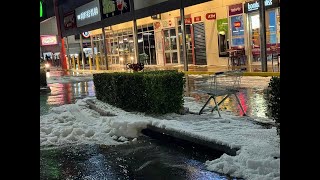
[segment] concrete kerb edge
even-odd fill
[[[280,76],[280,72],[244,72],[243,76],[260,76],[265,77],[276,76]],[[81,72],[98,73],[105,73],[122,72],[128,72],[126,71],[122,71],[104,70],[70,70],[68,71],[75,72]],[[210,75],[215,73],[216,72],[208,71],[180,71],[187,75]]]
[[[147,129],[148,129],[157,133],[164,134],[172,137],[178,139],[183,140],[189,142],[215,150],[220,151],[232,156],[235,156],[239,148],[231,148],[228,146],[216,143],[217,142],[209,141],[195,137],[190,136],[173,130],[169,130],[162,128],[156,127],[151,125],[147,125]]]

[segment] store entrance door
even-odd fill
[[[193,24],[194,36],[194,40],[195,48],[194,46],[195,54],[195,64],[198,65],[207,65],[206,48],[206,43],[205,38],[206,40],[205,34],[205,30],[204,23],[202,22],[200,23]]]
[[[166,64],[171,64],[178,63],[179,59],[178,58],[177,40],[176,29],[174,28],[169,28],[171,29],[167,29],[163,30],[164,36],[164,40],[165,52],[164,50],[165,60]]]
[[[266,36],[267,56],[267,60],[270,61],[272,60],[272,55],[275,53],[280,53],[280,37],[279,39],[280,33],[280,27],[279,18],[278,9],[272,9],[274,10],[270,10],[266,11]],[[261,60],[260,59],[260,26],[259,13],[253,13],[249,14],[249,20],[250,32],[249,41],[251,44],[251,58],[253,61],[253,63],[258,62],[257,64],[260,64]]]

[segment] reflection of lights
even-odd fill
[[[247,113],[247,106],[248,108],[246,101],[245,100],[246,98],[244,92],[239,92],[238,96],[240,101],[240,103],[242,106],[245,113]],[[237,105],[240,115],[243,115],[239,104],[238,107]]]
[[[46,72],[46,77],[49,78],[50,78],[50,72]]]
[[[95,96],[95,92],[94,85],[93,81],[89,81],[88,84],[88,95],[92,97],[93,96]]]
[[[81,82],[77,83],[78,89],[77,87],[78,91],[78,95],[81,95],[81,83],[79,83]]]
[[[251,19],[252,29],[260,28],[260,24],[259,15],[254,15],[250,17],[252,18]]]
[[[147,33],[143,33],[143,35],[152,35],[152,33],[148,32]]]
[[[88,83],[86,82],[84,82],[84,92],[87,92],[88,90]]]

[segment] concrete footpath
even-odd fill
[[[188,71],[184,71],[183,67],[181,66],[148,66],[143,70],[147,71],[160,70],[177,70],[186,74],[193,75],[209,74],[207,75],[213,74],[217,72],[227,71],[233,69],[226,67],[228,66],[189,66]],[[272,68],[272,66],[268,66],[268,72],[261,72],[260,66],[255,65],[257,66],[243,67],[237,67],[240,68],[247,68],[247,70],[244,74],[244,76],[261,76],[265,77],[272,76],[280,76],[280,73],[277,68]],[[124,72],[132,72],[124,67],[111,68],[108,70],[102,69],[98,70],[91,70],[87,67],[84,69],[73,69],[69,70],[70,72],[85,73],[93,74],[96,73],[103,73]],[[95,67],[91,68],[95,69]]]

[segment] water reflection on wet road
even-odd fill
[[[212,160],[220,157],[223,153],[211,151],[210,154],[202,153],[174,145],[162,144],[159,141],[150,139],[142,136],[138,141],[123,145],[114,146],[84,145],[51,149],[41,150],[40,155],[40,179],[69,179],[102,180],[112,180],[119,179],[123,180],[130,179],[146,179],[159,180],[163,179],[172,180],[227,180],[236,179],[230,177],[212,172],[206,170],[204,164],[205,160]]]
[[[264,91],[267,87],[270,78],[258,77],[243,77],[242,80],[238,95],[241,104],[244,110],[248,116],[267,118],[266,114],[267,110],[267,102],[264,96]],[[197,90],[206,88],[211,84],[208,82],[211,78],[207,76],[190,76],[186,78],[186,82],[185,95],[188,96],[193,97],[200,103],[204,104],[209,97],[207,94],[198,92]],[[221,109],[228,110],[235,113],[237,115],[242,115],[242,112],[234,96],[230,96],[220,105]],[[214,102],[212,99],[209,104],[212,107],[214,107]],[[224,97],[217,97],[218,103]]]

